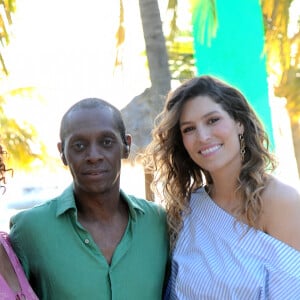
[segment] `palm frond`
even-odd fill
[[[215,37],[217,32],[218,26],[217,8],[215,0],[191,0],[192,12],[193,12],[192,17],[193,27],[195,31],[195,37],[200,44],[206,43],[210,46],[211,39]]]
[[[2,68],[1,72],[8,76],[8,71],[5,64],[5,60],[3,56],[3,52],[2,47],[7,45],[9,42],[10,35],[9,28],[12,23],[12,15],[15,11],[16,7],[15,4],[15,0],[1,0],[0,3],[0,42],[2,46],[1,48],[0,46],[0,65]]]
[[[122,67],[123,63],[122,53],[123,51],[123,47],[125,39],[125,35],[124,16],[124,9],[123,0],[119,0],[120,4],[119,21],[117,31],[115,35],[116,41],[116,56],[114,66],[115,68]]]

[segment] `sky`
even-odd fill
[[[19,118],[30,120],[37,128],[43,137],[47,136],[46,142],[51,152],[56,151],[56,143],[58,136],[58,127],[62,115],[70,105],[83,98],[90,97],[100,97],[110,102],[121,109],[135,96],[141,93],[150,85],[147,71],[145,67],[145,57],[141,55],[144,48],[144,42],[141,25],[139,19],[138,0],[131,0],[131,8],[125,10],[126,41],[123,53],[124,65],[122,70],[113,70],[114,62],[116,55],[116,43],[115,36],[119,14],[119,1],[104,2],[95,0],[80,1],[76,0],[53,1],[39,0],[17,0],[17,11],[14,17],[13,36],[10,44],[6,50],[5,55],[10,74],[5,88],[33,86],[37,88],[37,93],[43,96],[43,101],[10,101],[8,110],[10,114]]]
[[[36,91],[33,99],[7,98],[6,114],[19,120],[28,121],[35,126],[41,139],[46,145],[49,153],[54,157],[59,158],[57,146],[60,121],[63,114],[71,105],[81,99],[89,97],[97,97],[105,99],[121,109],[137,95],[141,93],[150,86],[149,75],[146,67],[146,58],[143,54],[144,48],[144,41],[139,12],[138,0],[130,0],[130,6],[125,8],[126,38],[123,53],[123,69],[114,70],[114,62],[116,55],[116,45],[115,34],[117,29],[119,14],[119,1],[79,0],[16,0],[17,6],[17,11],[13,18],[12,35],[11,42],[4,52],[6,63],[10,73],[9,78],[0,84],[1,93],[18,87],[35,87]],[[7,190],[5,194],[6,202],[14,201],[21,198],[19,188],[23,186],[40,185],[53,187],[58,185],[60,192],[71,180],[69,170],[62,168],[62,164],[57,167],[57,172],[51,173],[46,169],[36,174],[31,172],[28,177],[19,172],[14,172],[13,178],[8,178]],[[144,197],[144,185],[143,172],[138,166],[134,170],[125,165],[122,172],[121,185],[126,187],[127,192]]]
[[[7,112],[18,119],[30,121],[37,129],[43,142],[47,145],[49,153],[54,156],[59,155],[56,146],[58,141],[59,123],[64,112],[75,102],[85,97],[100,97],[110,102],[121,109],[137,95],[141,93],[150,85],[148,72],[146,68],[146,58],[142,54],[144,50],[144,40],[140,20],[138,0],[130,0],[130,5],[125,6],[125,14],[126,40],[123,53],[123,69],[115,72],[113,67],[116,54],[116,45],[115,34],[117,29],[119,14],[119,1],[80,0],[16,0],[17,10],[13,20],[11,44],[5,49],[5,57],[10,75],[1,90],[19,87],[35,86],[37,94],[41,94],[43,101],[36,99],[10,99]],[[185,26],[187,22],[187,16],[183,12],[188,13],[187,1],[179,1],[181,5],[180,10],[181,15],[180,26]],[[294,0],[294,7],[291,11],[299,15],[300,7],[300,0]],[[160,14],[164,18],[164,8]],[[166,0],[160,0],[163,4]]]
[[[116,54],[116,43],[115,36],[119,14],[119,1],[80,0],[16,0],[17,6],[17,11],[13,19],[12,36],[10,45],[5,49],[5,58],[10,74],[9,78],[0,84],[0,92],[19,87],[36,87],[36,95],[40,95],[42,99],[36,97],[32,99],[10,99],[6,112],[20,120],[27,120],[36,126],[41,138],[48,148],[49,153],[58,158],[57,144],[60,119],[69,106],[82,98],[91,97],[100,97],[110,102],[121,109],[134,97],[150,86],[148,71],[145,67],[147,59],[142,54],[144,50],[144,41],[139,13],[138,0],[130,0],[130,4],[125,9],[126,42],[123,53],[123,69],[114,73],[113,67]],[[138,168],[132,169],[127,166],[123,170],[122,182],[128,193],[133,193],[138,196],[144,197],[142,169]],[[27,176],[22,178],[23,184],[42,184],[46,181],[65,185],[70,179],[68,171],[59,177],[55,174],[50,176],[49,172],[45,171],[46,176],[38,177]],[[9,181],[6,196],[14,200],[19,197]],[[292,12],[296,17],[300,11],[300,0],[294,0],[294,5]],[[188,12],[187,1],[178,2],[185,5],[179,9],[181,13]],[[8,215],[3,213],[0,217],[0,222],[7,225]],[[187,20],[184,15],[179,21],[181,26],[186,26]],[[160,4],[167,1],[159,0]],[[15,174],[13,180],[19,177]],[[2,200],[0,205],[6,205]],[[1,219],[5,214],[5,221]]]

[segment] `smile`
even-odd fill
[[[214,146],[210,148],[203,150],[200,151],[201,154],[205,156],[217,151],[218,150],[223,146],[221,145],[217,145],[215,146]]]

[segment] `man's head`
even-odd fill
[[[68,119],[69,114],[72,112],[83,109],[89,109],[104,108],[111,109],[112,112],[115,119],[116,126],[118,127],[120,134],[121,138],[126,145],[126,139],[125,135],[126,131],[124,123],[122,118],[121,113],[117,108],[104,100],[96,98],[87,98],[79,101],[69,108],[62,117],[60,129],[60,138],[62,143],[63,143],[65,138],[66,132],[66,123]]]
[[[121,163],[121,158],[128,158],[131,141],[131,136],[126,133],[124,123],[120,111],[109,103],[101,99],[93,98],[88,98],[75,103],[64,115],[61,122],[60,135],[61,141],[57,144],[64,164],[68,165],[74,180],[75,190],[100,193],[115,186],[118,188],[119,182]]]

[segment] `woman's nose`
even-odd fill
[[[204,126],[198,126],[196,130],[198,139],[202,142],[204,142],[208,140],[210,136],[210,132],[209,129]]]

